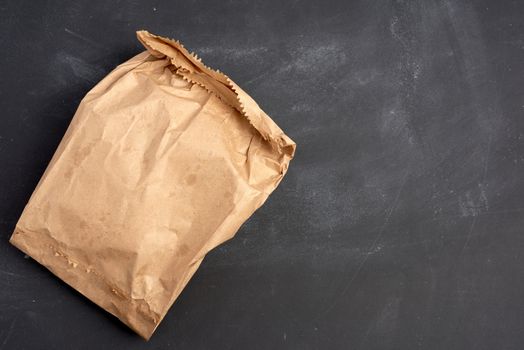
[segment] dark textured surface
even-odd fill
[[[205,3],[194,1],[90,1],[86,2],[19,1],[0,1],[0,108],[0,349],[69,349],[140,348],[209,349],[521,349],[524,343],[524,17],[524,1],[247,1],[221,1]],[[148,344],[114,319],[7,243],[8,239],[23,208],[61,138],[82,96],[115,66],[142,50],[133,33],[139,28],[179,39],[201,56],[207,64],[226,72],[250,93],[299,146],[286,178],[270,199],[240,230],[236,238],[212,252],[179,298]]]

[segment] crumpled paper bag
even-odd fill
[[[295,144],[248,95],[224,74],[206,67],[195,55],[189,53],[179,42],[140,31],[136,34],[147,50],[117,67],[84,97],[63,139],[18,221],[10,242],[97,304],[117,317],[144,338],[148,339],[209,251],[234,235],[241,225],[262,204],[283,178],[295,150]]]

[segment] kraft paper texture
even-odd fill
[[[147,50],[117,67],[84,97],[63,139],[18,221],[10,242],[88,298],[121,320],[145,339],[150,337],[209,251],[234,235],[245,220],[260,207],[282,179],[294,154],[295,144],[248,95],[224,74],[207,67],[178,42],[140,31],[136,34]]]

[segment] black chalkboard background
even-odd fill
[[[2,1],[0,8],[0,349],[453,349],[523,349],[524,340],[524,1],[397,1],[375,0],[347,1],[93,1]],[[7,242],[24,206],[51,157],[83,95],[119,63],[142,51],[133,31],[140,29],[179,39],[209,65],[225,72],[250,93],[299,146],[286,178],[264,206],[244,225],[235,238],[210,254],[148,344]]]

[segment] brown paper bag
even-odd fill
[[[116,68],[84,97],[61,143],[23,212],[9,241],[94,302],[117,317],[143,337],[148,339],[209,251],[234,235],[241,225],[267,198],[281,180],[295,151],[295,144],[259,107],[247,94],[225,75],[207,67],[178,42],[141,31],[136,34],[147,50]]]

